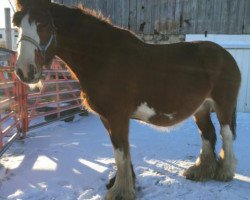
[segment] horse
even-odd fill
[[[194,42],[185,42],[162,45],[155,45],[144,43],[130,31],[113,25],[108,19],[97,13],[84,7],[67,7],[63,5],[53,3],[49,0],[16,0],[17,11],[14,15],[13,22],[19,29],[18,55],[15,70],[16,74],[23,83],[30,84],[38,83],[42,76],[42,70],[49,65],[55,55],[64,60],[74,76],[78,79],[82,89],[85,108],[86,107],[99,116],[110,137],[113,148],[117,170],[116,175],[112,178],[107,186],[108,190],[105,196],[106,200],[120,199],[131,200],[136,198],[135,181],[136,177],[131,160],[129,141],[129,119],[135,119],[159,127],[169,127],[179,123],[193,115],[200,132],[202,144],[200,153],[194,165],[187,169],[184,173],[185,178],[195,181],[207,181],[212,179],[220,181],[229,181],[233,179],[235,173],[236,163],[233,147],[233,141],[236,135],[236,111],[237,97],[241,80],[241,76],[237,64],[231,55],[220,46],[214,43],[202,41]],[[215,129],[210,116],[212,112],[216,113],[221,128],[222,148],[218,155],[215,151],[216,137]]]

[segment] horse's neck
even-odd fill
[[[95,62],[96,62],[97,58],[95,56],[97,51],[103,51],[100,49],[104,47],[105,40],[101,38],[103,34],[100,34],[98,39],[103,41],[101,45],[98,41],[95,41],[96,37],[96,32],[95,27],[98,26],[98,19],[95,24],[89,24],[89,20],[83,19],[84,15],[79,15],[77,19],[72,19],[72,13],[65,12],[61,13],[64,10],[60,9],[56,10],[57,14],[53,14],[55,25],[57,29],[57,50],[56,54],[61,58],[69,65],[71,69],[76,75],[78,79],[85,78],[83,77],[79,77],[79,73],[82,76],[87,76],[89,71],[91,67],[93,72],[93,68],[97,66]],[[93,33],[90,33],[92,29]]]

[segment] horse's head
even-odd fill
[[[14,15],[13,22],[15,26],[19,27],[18,53],[16,65],[16,73],[20,80],[25,83],[29,84],[36,83],[40,80],[42,72],[42,68],[50,63],[54,56],[56,40],[55,35],[55,29],[53,21],[50,12],[51,0],[16,0],[17,11]]]

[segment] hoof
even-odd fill
[[[217,172],[216,173],[216,174],[214,178],[215,180],[220,181],[227,182],[232,180],[234,176],[234,174],[228,173],[224,173],[223,171],[219,171]]]
[[[214,179],[220,181],[225,181],[223,182],[231,181],[233,178],[235,174],[235,171],[236,161],[230,162],[232,163],[224,162],[224,160],[220,158],[219,160],[219,164],[217,169],[215,175]]]
[[[118,190],[114,188],[112,188],[108,191],[107,195],[106,195],[104,200],[134,200],[136,199],[135,190],[125,191]]]
[[[206,165],[196,165],[192,166],[186,170],[183,174],[186,178],[187,179],[194,181],[207,181],[213,179],[215,175],[217,165],[215,161],[214,164]]]

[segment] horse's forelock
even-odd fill
[[[41,8],[44,7],[49,7],[51,3],[51,0],[16,0],[16,5],[17,11],[26,10],[34,6],[37,6]]]
[[[29,13],[30,17],[29,21],[31,22],[37,19],[37,16],[41,16],[48,17],[49,7],[51,3],[51,0],[16,0],[16,5],[17,11],[14,15],[13,18],[13,22],[15,26],[20,26],[21,21],[25,14]]]
[[[18,11],[14,14],[13,19],[13,24],[18,27],[20,26],[22,20],[26,13],[27,12],[22,11]]]

